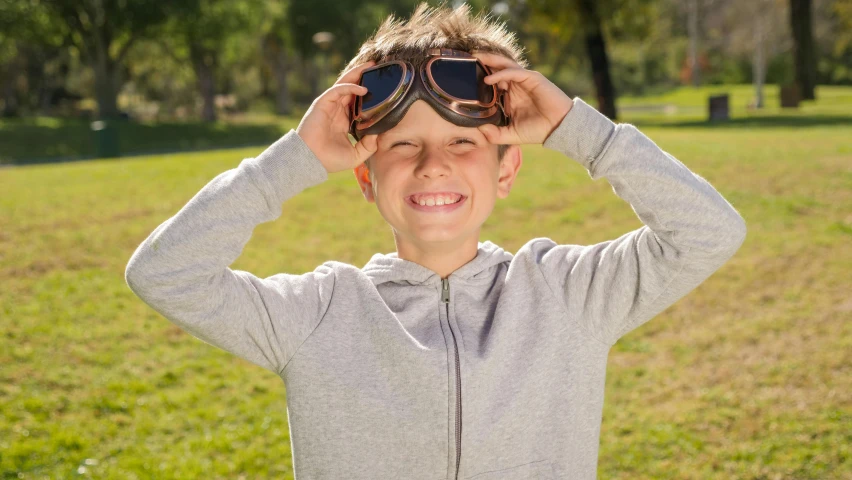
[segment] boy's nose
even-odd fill
[[[423,152],[422,157],[417,166],[415,173],[417,177],[435,178],[441,176],[447,176],[451,171],[449,160],[446,156],[439,152],[432,150],[427,150]]]

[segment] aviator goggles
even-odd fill
[[[468,52],[444,48],[434,48],[429,50],[416,67],[409,62],[399,60],[389,61],[364,69],[357,84],[367,88],[367,94],[356,96],[349,109],[350,134],[357,140],[368,134],[379,134],[396,126],[414,102],[420,98],[430,104],[437,113],[446,120],[459,126],[474,127],[485,124],[502,126],[510,124],[510,119],[504,108],[504,91],[498,90],[497,86],[484,83],[483,78],[492,73],[491,69]]]

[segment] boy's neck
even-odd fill
[[[404,259],[418,264],[431,270],[437,274],[443,279],[462,266],[468,263],[477,256],[478,248],[478,231],[476,234],[458,241],[437,243],[431,242],[411,242],[395,234],[395,240],[398,258]]]

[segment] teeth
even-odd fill
[[[422,197],[416,202],[423,206],[439,206],[451,204],[456,203],[461,200],[461,195],[451,195],[447,196],[442,196]]]

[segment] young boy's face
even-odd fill
[[[520,146],[514,145],[508,148],[501,163],[497,157],[498,146],[490,143],[478,129],[458,126],[445,120],[426,102],[418,100],[409,109],[401,121],[393,128],[377,136],[377,150],[369,161],[373,180],[365,179],[366,165],[360,165],[355,172],[367,202],[375,202],[382,216],[393,227],[398,242],[402,240],[424,250],[433,242],[446,242],[449,246],[478,241],[480,228],[492,211],[497,198],[506,198],[521,164]],[[442,195],[423,195],[427,200],[430,196],[437,204],[439,198],[462,195],[460,202],[456,205],[431,208],[414,206],[411,195],[422,192],[446,194]]]

